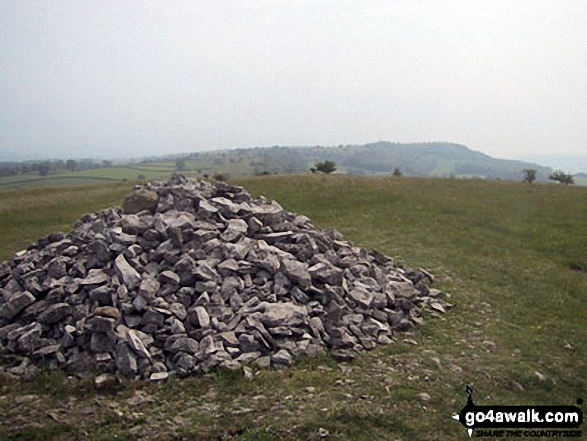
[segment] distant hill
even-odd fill
[[[397,167],[405,176],[440,177],[473,177],[493,179],[522,180],[523,170],[527,168],[537,169],[537,180],[546,181],[553,169],[524,161],[497,159],[458,144],[440,142],[405,144],[385,142],[378,142],[373,144],[330,147],[315,146],[311,147],[272,147],[229,150],[218,152],[194,153],[188,157],[196,163],[206,164],[212,163],[216,169],[234,170],[234,164],[240,164],[242,174],[291,173],[307,171],[315,162],[328,159],[337,163],[339,172],[356,175],[390,175]]]
[[[391,175],[396,168],[405,176],[498,179],[522,181],[524,169],[537,169],[537,180],[546,181],[554,169],[529,162],[494,158],[458,144],[438,142],[405,144],[385,142],[378,142],[364,145],[342,145],[334,147],[313,146],[267,147],[257,147],[143,158],[113,165],[112,161],[54,161],[0,162],[0,187],[9,188],[29,182],[39,185],[39,175],[56,178],[82,177],[96,179],[147,179],[168,175],[176,170],[205,178],[214,176],[229,177],[270,174],[282,174],[306,172],[317,162],[328,159],[337,163],[337,172],[355,175]],[[586,185],[587,180],[576,176],[576,185]],[[41,169],[44,163],[47,169],[44,175]]]

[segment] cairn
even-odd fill
[[[168,182],[154,181],[135,187],[121,208],[115,207],[82,216],[70,233],[52,233],[0,265],[0,356],[14,362],[7,372],[29,376],[39,364],[78,373],[91,371],[159,381],[171,375],[184,376],[216,368],[238,369],[251,361],[263,366],[288,367],[299,354],[313,355],[331,347],[340,359],[352,358],[354,350],[367,350],[393,343],[396,333],[424,323],[419,313],[424,309],[441,314],[451,307],[443,292],[429,287],[434,277],[427,271],[398,266],[390,256],[356,247],[333,228],[318,231],[306,216],[285,211],[277,202],[261,197],[253,199],[243,188],[225,183],[211,184],[175,174]]]

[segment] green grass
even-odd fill
[[[0,379],[1,439],[197,439],[290,440],[315,439],[320,428],[329,431],[330,439],[361,440],[466,439],[464,428],[449,418],[466,403],[465,384],[474,384],[476,404],[575,404],[577,398],[587,398],[587,228],[587,188],[477,180],[364,178],[304,175],[243,178],[236,181],[254,194],[277,199],[286,209],[308,215],[318,227],[334,226],[358,246],[376,248],[410,266],[428,268],[437,276],[436,286],[448,292],[455,309],[440,317],[425,316],[426,324],[412,334],[398,336],[398,344],[360,355],[352,364],[338,365],[327,355],[296,360],[294,367],[287,370],[259,369],[254,381],[245,381],[239,373],[223,372],[157,385],[131,382],[108,392],[94,392],[87,381],[67,380],[62,373],[46,373],[26,383]],[[5,258],[35,239],[52,231],[65,230],[85,212],[120,204],[132,183],[73,188],[28,190],[0,194],[0,256]],[[153,401],[133,407],[128,400],[137,392]],[[432,399],[426,403],[416,396],[425,391]],[[20,405],[14,406],[15,400],[33,395]],[[47,412],[64,416],[58,423]],[[402,343],[405,338],[414,339],[418,345]],[[548,377],[541,382],[535,371]]]
[[[0,192],[0,259],[7,259],[15,252],[26,247],[31,243],[36,241],[41,237],[56,231],[70,231],[73,227],[73,223],[85,213],[97,211],[110,206],[117,205],[121,206],[125,196],[131,191],[133,182],[82,186],[62,188],[38,188],[16,191]]]
[[[4,177],[0,178],[0,191],[25,189],[30,188],[53,187],[92,185],[100,185],[110,181],[116,182],[123,181],[134,181],[138,179],[138,176],[142,176],[146,179],[167,179],[172,173],[176,172],[176,167],[175,163],[168,162],[166,163],[152,163],[124,166],[104,167],[93,169],[67,172],[65,171],[55,174],[51,174],[45,177],[32,173],[9,177]],[[193,170],[188,169],[185,173],[193,173]]]

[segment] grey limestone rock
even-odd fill
[[[28,290],[23,292],[17,292],[10,296],[8,302],[0,307],[0,316],[8,320],[10,320],[25,308],[35,302],[35,298]]]
[[[289,352],[285,349],[281,349],[271,357],[271,362],[276,365],[286,366],[290,366],[292,362],[293,358],[293,357],[290,352]]]
[[[48,324],[54,324],[59,322],[72,313],[72,309],[70,305],[66,303],[58,303],[50,306],[42,313],[39,315],[38,319],[41,323]]]
[[[114,260],[114,266],[118,275],[119,275],[128,288],[132,289],[136,287],[140,284],[141,278],[140,274],[131,266],[125,258],[123,254],[121,254]]]
[[[125,199],[123,207],[125,214],[135,214],[145,210],[153,211],[156,208],[158,200],[158,194],[154,191],[143,189],[138,189],[135,191]]]

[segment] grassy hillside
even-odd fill
[[[66,170],[64,161],[51,163],[49,176],[40,178],[38,170],[22,171],[17,163],[0,163],[0,187],[0,191],[36,187],[99,184],[108,181],[166,178],[177,169],[178,163],[183,163],[183,173],[200,177],[219,175],[235,177],[308,172],[315,163],[328,159],[337,163],[337,173],[366,176],[389,176],[397,168],[404,176],[497,179],[520,181],[524,178],[523,169],[537,169],[537,181],[546,181],[553,169],[526,162],[493,158],[459,144],[439,142],[406,144],[383,142],[370,144],[329,147],[316,146],[312,147],[258,147],[155,157],[137,163],[119,164],[115,166],[93,163],[71,171]],[[585,179],[577,177],[576,185],[585,185]],[[16,175],[8,177],[7,172],[12,170]]]
[[[536,184],[532,186],[509,182],[405,178],[367,178],[307,175],[248,178],[237,181],[256,195],[261,194],[277,199],[286,209],[308,215],[318,227],[334,226],[358,246],[378,249],[410,265],[430,269],[437,277],[436,286],[448,292],[456,308],[441,317],[426,317],[426,324],[411,334],[397,334],[397,344],[360,355],[353,363],[337,364],[328,355],[315,359],[296,360],[295,366],[287,370],[260,369],[252,382],[238,374],[222,372],[159,385],[131,383],[105,392],[95,392],[87,380],[67,380],[63,374],[45,373],[30,381],[17,383],[0,378],[1,438],[14,439],[280,439],[316,439],[327,431],[330,439],[368,440],[465,439],[465,429],[449,417],[466,404],[465,384],[474,384],[476,404],[575,404],[577,398],[587,398],[587,246],[587,189]],[[10,218],[0,225],[1,257],[5,257],[48,231],[64,230],[84,212],[120,203],[129,186],[111,185],[93,186],[91,193],[77,188],[57,190],[30,190],[0,194],[0,219]],[[427,402],[418,395],[423,392],[431,396]]]

